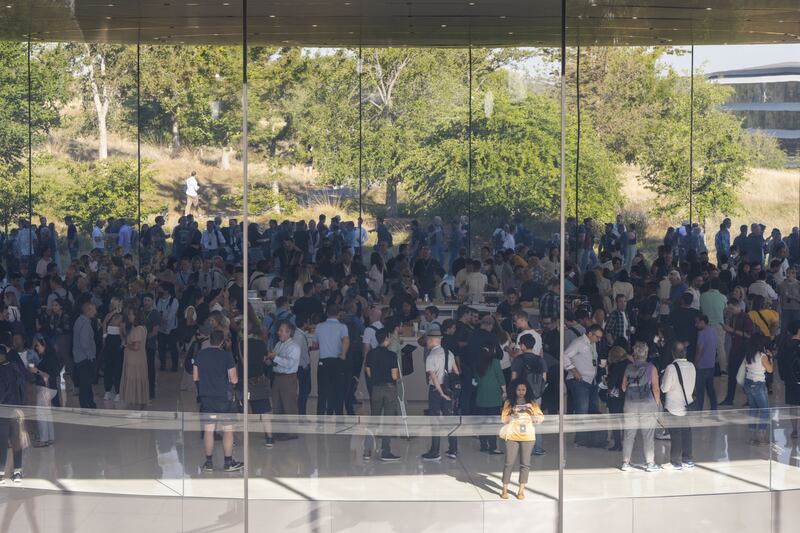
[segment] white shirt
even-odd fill
[[[199,185],[197,180],[195,176],[190,176],[186,181],[186,196],[197,197],[199,189]]]
[[[514,235],[508,232],[505,232],[503,243],[503,246],[505,250],[512,249],[510,250],[515,250],[516,248]]]
[[[204,230],[201,236],[201,245],[204,250],[211,251],[215,251],[225,244],[224,238],[218,230],[211,230],[213,231]]]
[[[103,230],[99,227],[95,226],[92,231],[92,236],[94,247],[98,249],[105,249],[105,235]]]
[[[436,346],[431,349],[425,362],[426,375],[433,371],[439,384],[442,384],[445,376],[445,349],[441,346]],[[448,372],[453,372],[455,365],[454,361],[455,357],[451,352],[447,357],[448,363]]]
[[[293,338],[283,342],[278,342],[275,347],[276,356],[274,360],[274,372],[277,374],[296,374],[301,356],[301,347]]]
[[[692,402],[696,378],[696,370],[694,365],[685,359],[679,359],[674,362],[678,364],[683,382],[683,391],[681,391],[680,382],[674,363],[667,366],[661,381],[661,391],[666,394],[665,405],[666,410],[676,416],[684,416],[687,411],[687,405],[685,401]]]
[[[690,307],[695,309],[700,310],[700,294],[699,290],[692,287],[689,287],[685,292],[692,293],[693,297],[692,303]]]
[[[762,361],[763,353],[757,352],[752,363],[747,363],[745,359],[746,366],[745,371],[745,378],[754,382],[765,382],[765,378],[766,370],[763,365]]]
[[[376,337],[376,332],[384,327],[380,321],[377,321],[366,327],[362,336],[362,343],[369,346],[370,350],[376,348],[378,344]]]
[[[473,272],[468,274],[464,280],[462,289],[466,290],[467,299],[473,303],[480,303],[483,299],[485,290],[488,280],[485,274],[478,272]]]
[[[768,300],[772,300],[774,301],[778,299],[777,293],[763,280],[759,280],[750,285],[748,289],[748,294],[752,296],[753,295],[759,295]]]
[[[521,338],[525,335],[530,335],[534,337],[535,343],[532,353],[535,355],[539,356],[543,355],[543,351],[542,340],[541,336],[536,330],[528,329],[521,332],[517,335],[516,342],[517,345],[520,345]],[[523,352],[527,352],[527,348],[521,348]]]
[[[581,376],[583,382],[592,383],[596,375],[595,358],[595,351],[591,342],[585,334],[574,340],[564,352],[566,361],[565,370],[577,369]],[[567,379],[574,379],[571,372]]]

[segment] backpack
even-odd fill
[[[547,383],[544,378],[544,374],[535,371],[532,362],[530,362],[530,358],[524,358],[525,374],[525,379],[528,387],[532,394],[534,399],[537,400],[541,399],[547,387]],[[535,355],[530,357],[536,357]]]
[[[626,372],[627,374],[628,384],[626,392],[626,400],[633,401],[648,401],[653,398],[650,379],[651,363],[646,364],[631,364]]]

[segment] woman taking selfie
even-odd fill
[[[523,378],[512,381],[510,388],[511,393],[504,404],[501,416],[503,426],[500,432],[500,437],[506,441],[506,456],[503,474],[503,485],[501,499],[508,499],[508,488],[513,468],[518,456],[520,462],[518,499],[525,499],[525,486],[528,481],[531,457],[536,438],[533,425],[542,423],[544,419],[543,413],[537,403],[533,400],[532,392]]]

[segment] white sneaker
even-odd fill
[[[104,396],[104,400],[107,401],[109,401],[113,399],[113,395],[112,392],[106,392]]]
[[[656,472],[660,470],[660,467],[654,463],[650,463],[646,465],[645,470],[647,472]]]
[[[117,393],[114,397],[114,402],[120,402],[121,400],[121,396],[118,394]]]
[[[620,468],[621,471],[626,472],[631,470],[632,468],[629,462],[624,462]]]

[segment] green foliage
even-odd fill
[[[0,228],[7,230],[9,226],[15,225],[19,218],[28,218],[29,210],[29,184],[27,171],[20,170],[15,172],[8,164],[0,163],[0,199]]]
[[[28,49],[26,43],[2,41],[0,45],[0,161],[9,167],[4,172],[15,172],[24,165],[21,160],[28,152],[28,97],[31,96],[30,123],[34,143],[40,142],[42,135],[60,123],[59,109],[70,93],[66,58],[61,47],[56,45],[49,46],[35,45],[31,52],[31,86],[29,92],[27,75],[28,69]]]
[[[153,195],[153,173],[147,161],[142,161],[141,182],[137,179],[137,165],[135,160],[110,158],[93,165],[79,162],[69,163],[65,168],[68,178],[63,188],[56,193],[59,199],[55,214],[60,218],[70,214],[86,230],[90,230],[95,220],[104,220],[109,217],[122,218],[136,222],[139,216],[138,203],[139,194],[144,198]],[[141,207],[142,220],[157,211],[143,200]]]
[[[775,169],[781,169],[785,168],[787,155],[781,148],[776,138],[759,131],[750,131],[746,130],[742,132],[741,141],[743,147],[747,154],[748,163],[751,167]]]
[[[733,214],[738,207],[737,189],[746,177],[748,155],[741,142],[742,131],[740,121],[729,113],[720,110],[719,106],[727,100],[729,88],[708,82],[703,76],[696,76],[694,86],[694,167],[691,185],[693,214],[694,219],[702,219],[717,213]],[[648,121],[641,151],[637,158],[641,168],[644,186],[659,195],[659,202],[655,209],[659,213],[688,216],[690,187],[689,156],[689,113],[688,80],[670,76],[664,82],[671,84],[668,97],[662,100],[663,104],[658,119]]]
[[[297,210],[298,206],[296,199],[292,196],[281,191],[275,187],[277,176],[268,177],[252,176],[249,181],[249,194],[248,198],[249,212],[255,216],[268,212],[279,212],[287,216],[292,214]],[[231,192],[223,195],[222,200],[238,211],[243,210],[243,186],[235,186]]]

